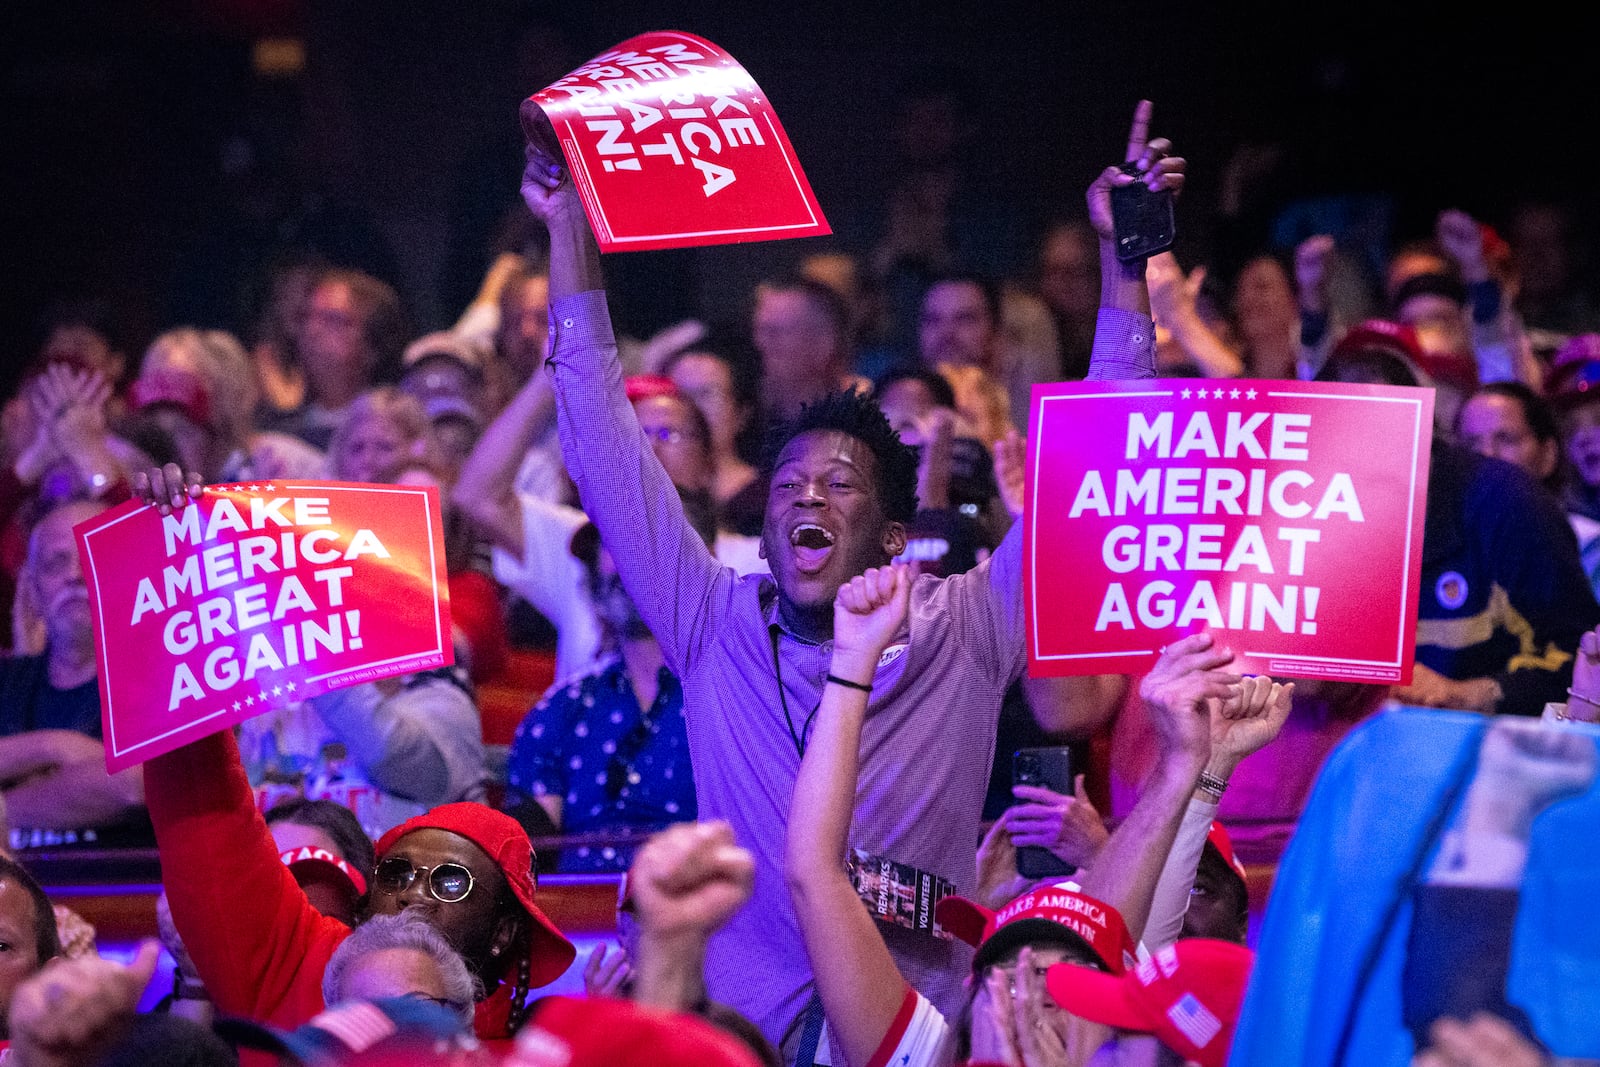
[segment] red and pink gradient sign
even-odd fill
[[[707,40],[677,31],[656,31],[628,39],[523,102],[520,113],[524,134],[554,159],[563,155],[603,252],[672,248],[823,235],[832,233],[772,106],[753,79],[731,55]]]
[[[256,484],[207,487],[202,499],[165,518],[150,506],[132,500],[75,526],[94,621],[107,767],[115,772],[269,710],[345,686],[454,662],[438,489],[345,483]]]
[[[1163,645],[1190,633],[1210,631],[1239,656],[1231,669],[1248,673],[1406,684],[1412,674],[1434,394],[1424,389],[1264,380],[1216,382],[1188,379],[1035,385],[1030,423],[1024,553],[1030,673],[1037,676],[1144,672]]]

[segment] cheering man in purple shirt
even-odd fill
[[[711,943],[705,965],[708,994],[750,1015],[792,1063],[821,1017],[813,1008],[810,968],[781,872],[787,812],[807,734],[825,683],[871,688],[863,733],[853,847],[972,888],[981,812],[1003,692],[1026,668],[1020,523],[989,560],[963,575],[917,580],[905,630],[884,653],[872,678],[830,679],[833,602],[840,585],[899,554],[915,507],[915,460],[871,401],[853,394],[830,396],[807,408],[790,428],[774,460],[761,546],[773,574],[743,577],[718,564],[684,517],[678,494],[654,455],[626,398],[594,240],[577,194],[561,163],[531,146],[522,188],[525,201],[550,230],[551,367],[564,460],[635,604],[682,682],[701,819],[726,819],[757,861],[754,896]],[[1163,140],[1148,142],[1149,103],[1139,104],[1126,158],[1141,163],[1137,178],[1109,167],[1088,190],[1090,217],[1100,235],[1104,280],[1091,379],[1151,377],[1155,352],[1143,263],[1123,264],[1115,258],[1108,193],[1113,185],[1144,181],[1153,188],[1178,188],[1184,168]],[[906,978],[951,1018],[958,1010],[967,949],[908,929],[885,927],[886,940]],[[1015,440],[1001,454],[1021,464]]]

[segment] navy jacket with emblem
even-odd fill
[[[1600,609],[1581,564],[1576,539],[1556,498],[1517,467],[1437,439],[1433,445],[1424,537],[1416,659],[1420,663],[1454,680],[1493,677],[1505,693],[1500,712],[1537,716],[1547,701],[1565,701],[1579,639],[1600,622]]]

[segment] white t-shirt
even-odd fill
[[[924,997],[909,985],[900,1009],[880,1045],[864,1067],[936,1067],[949,1061],[946,1051],[950,1028],[943,1015]],[[843,1064],[842,1058],[835,1061],[829,1046],[829,1033],[825,1024],[813,1063],[819,1067]]]

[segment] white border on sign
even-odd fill
[[[1039,631],[1039,606],[1037,602],[1037,582],[1029,588],[1033,635],[1034,659],[1042,661],[1084,659],[1101,657],[1114,658],[1145,656],[1154,653],[1155,649],[1138,649],[1088,653],[1061,653],[1046,655],[1040,654],[1041,641]],[[1174,393],[1171,389],[1157,390],[1152,389],[1112,393],[1093,393],[1047,396],[1040,399],[1038,424],[1034,428],[1035,454],[1044,447],[1044,410],[1046,405],[1053,401],[1139,397],[1171,397]],[[1036,576],[1038,572],[1037,559],[1038,538],[1037,533],[1037,519],[1040,509],[1036,506],[1030,509],[1030,571]],[[1036,504],[1039,498],[1039,464],[1035,464],[1033,492],[1030,498]]]
[[[1411,405],[1414,410],[1413,445],[1406,523],[1405,559],[1410,560],[1416,501],[1416,482],[1421,441],[1422,399],[1397,397],[1279,391],[1267,391],[1267,397],[1324,400],[1348,400]],[[1374,661],[1335,657],[1322,657],[1266,651],[1246,651],[1245,656],[1261,659],[1273,658],[1314,663],[1350,664],[1354,666],[1399,668],[1403,662],[1406,637],[1405,622],[1409,592],[1409,569],[1407,565],[1402,576],[1399,617],[1396,627],[1398,635],[1395,659]],[[1120,650],[1103,652],[1040,654],[1039,612],[1036,582],[1029,590],[1033,635],[1034,660],[1057,661],[1098,658],[1123,658],[1153,654],[1156,649]],[[1038,423],[1033,427],[1038,449],[1044,448],[1044,408],[1049,402],[1094,399],[1173,396],[1172,390],[1138,390],[1129,392],[1059,395],[1040,398]],[[1030,510],[1030,571],[1037,576],[1037,517],[1040,509],[1036,506]],[[1039,499],[1039,464],[1035,464],[1032,502]]]
[[[428,535],[428,573],[435,610],[435,647],[366,666],[371,667],[443,653],[443,628],[437,574],[437,561],[433,544],[431,502],[426,489],[385,488],[327,485],[286,485],[282,488],[289,490],[358,492],[420,496],[423,500],[423,522]],[[111,726],[109,739],[112,755],[120,757],[226,714],[225,708],[124,748],[118,744],[115,734],[115,717],[113,713],[111,675],[103,641],[96,643],[99,668],[105,681],[106,707],[105,721]],[[100,594],[99,579],[92,550],[83,562],[94,588],[101,635],[106,632],[104,618],[104,599]],[[89,547],[90,538],[151,508],[147,505],[89,530],[83,536],[85,547]],[[345,670],[306,680],[312,683],[349,671]]]
[[[747,234],[776,233],[789,230],[814,228],[819,224],[804,182],[797,173],[786,146],[786,138],[781,137],[770,111],[762,116],[768,126],[773,145],[779,149],[809,221],[802,223],[629,236],[618,236],[594,190],[593,181],[580,151],[566,151],[567,161],[577,183],[590,192],[586,199],[594,205],[604,237],[612,244],[640,243],[650,241]],[[574,146],[579,142],[573,134],[574,122],[563,117],[566,137],[557,139]],[[672,36],[698,47],[701,42],[681,35],[663,34]]]

